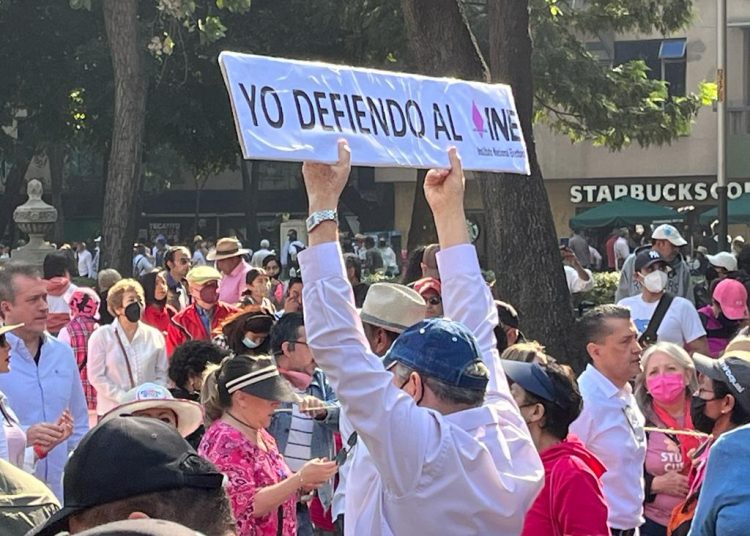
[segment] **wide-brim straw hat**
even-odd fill
[[[222,238],[217,243],[215,249],[208,253],[206,257],[208,261],[217,261],[247,254],[252,250],[242,248],[239,240],[235,238]]]

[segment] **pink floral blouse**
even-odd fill
[[[200,443],[198,452],[217,466],[228,478],[227,490],[237,524],[239,536],[296,536],[296,495],[291,496],[281,507],[283,513],[282,530],[278,531],[278,510],[274,510],[263,516],[258,518],[252,516],[255,495],[258,490],[278,483],[288,477],[291,473],[278,449],[274,440],[264,429],[260,431],[263,440],[270,451],[266,452],[254,445],[238,430],[223,421],[215,421],[207,430]]]

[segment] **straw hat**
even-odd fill
[[[414,290],[403,285],[390,283],[375,283],[370,287],[360,312],[360,317],[363,322],[397,333],[401,333],[411,326],[425,319],[426,305],[421,295]]]
[[[206,259],[209,261],[217,261],[248,254],[251,250],[242,248],[239,239],[226,237],[227,238],[221,238],[217,243],[216,248],[207,254]]]

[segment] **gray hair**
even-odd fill
[[[432,392],[440,399],[445,402],[453,404],[462,404],[477,407],[483,403],[485,395],[485,390],[478,390],[456,387],[443,382],[413,369],[397,361],[393,370],[396,375],[404,380],[408,379],[412,372],[417,372],[421,377],[425,386],[429,387]],[[480,376],[488,374],[487,367],[482,363],[478,362],[467,369],[466,374],[472,376]]]
[[[41,273],[37,268],[30,264],[16,261],[11,261],[3,265],[0,271],[0,301],[7,301],[13,303],[15,302],[16,292],[13,282],[13,277],[20,276],[36,279],[41,277]]]
[[[118,281],[122,279],[121,274],[117,270],[109,268],[102,270],[98,273],[97,280],[98,286],[100,291],[108,290],[110,288]]]
[[[676,344],[669,342],[658,342],[644,351],[641,357],[642,372],[637,377],[635,383],[635,397],[640,408],[647,420],[653,423],[655,418],[652,408],[653,399],[646,386],[646,370],[651,357],[658,353],[662,353],[667,355],[680,367],[684,369],[687,376],[688,383],[685,389],[687,397],[698,390],[698,384],[695,366],[687,351],[682,347]]]

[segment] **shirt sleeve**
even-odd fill
[[[681,320],[680,325],[682,326],[683,334],[683,338],[686,343],[692,342],[701,337],[706,336],[706,332],[700,319],[700,316],[694,306],[687,299],[680,299],[681,304],[683,311],[681,315]]]
[[[620,274],[620,278],[617,290],[616,289],[615,301],[616,303],[631,295],[632,282],[634,262],[632,257],[628,257],[622,266]]]
[[[316,361],[325,372],[351,424],[367,447],[386,487],[394,496],[402,496],[412,490],[417,483],[425,460],[440,447],[440,437],[437,421],[427,409],[417,407],[413,399],[392,384],[393,375],[384,369],[380,359],[371,352],[355,307],[352,289],[347,278],[339,245],[335,241],[313,246],[300,253],[299,258],[305,281],[303,296],[306,310],[317,312],[306,317],[306,329],[308,340]]]
[[[238,534],[253,534],[258,521],[253,517],[254,501],[258,490],[255,478],[255,468],[247,457],[233,456],[232,453],[217,452],[211,453],[200,453],[211,460],[226,477],[225,489],[230,500],[234,517],[237,523]]]
[[[74,357],[70,348],[65,348],[69,354],[69,360],[72,377],[72,381],[70,401],[70,412],[74,420],[73,427],[73,431],[68,441],[68,450],[71,451],[75,448],[83,437],[89,431],[88,412],[88,408],[77,365]]]
[[[106,361],[107,361],[107,351],[121,351],[119,347],[115,342],[110,349],[105,337],[109,332],[111,328],[101,328],[94,331],[89,339],[88,348],[87,371],[89,381],[96,391],[101,393],[111,400],[119,400],[127,392],[110,379],[111,374],[108,374]]]
[[[155,377],[155,383],[160,385],[167,386],[168,382],[168,371],[169,363],[167,357],[164,337],[158,332],[154,335],[157,340],[157,349]]]
[[[719,438],[711,448],[705,472],[705,477],[701,489],[698,502],[691,526],[689,536],[716,536],[716,524],[722,508],[726,505],[727,486],[731,486],[737,477],[737,454],[730,448],[725,448],[727,441],[723,438]]]

